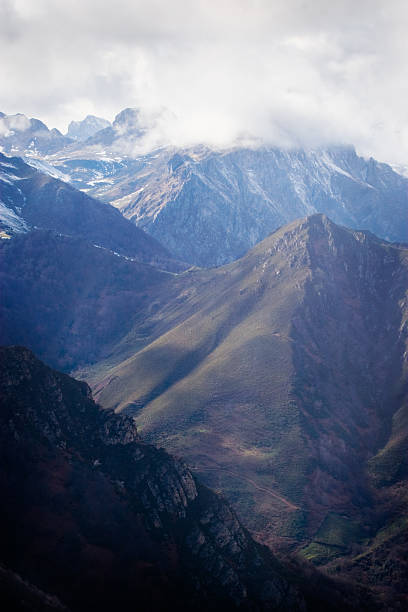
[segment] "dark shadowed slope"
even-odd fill
[[[144,320],[151,311],[157,293],[166,293],[165,288],[173,278],[172,274],[113,253],[106,249],[94,246],[79,238],[57,235],[51,232],[38,230],[16,236],[11,240],[4,240],[0,246],[0,305],[0,336],[2,344],[19,343],[27,345],[52,364],[65,370],[109,356],[111,352],[133,327],[138,326],[142,340]]]
[[[131,419],[100,410],[94,403],[87,385],[46,367],[24,348],[10,347],[0,349],[0,486],[2,498],[0,527],[2,543],[1,552],[0,597],[17,609],[60,609],[60,603],[73,611],[118,609],[123,610],[209,610],[294,610],[356,609],[357,600],[349,603],[334,584],[313,578],[314,586],[303,584],[301,577],[296,578],[297,585],[289,583],[289,575],[266,548],[255,543],[243,528],[232,510],[221,498],[196,482],[184,463],[141,441]],[[25,608],[21,602],[32,598],[34,604]]]
[[[53,230],[60,233],[81,238],[96,244],[147,263],[156,265],[166,269],[177,271],[186,267],[173,260],[169,252],[154,239],[128,221],[113,207],[102,203],[77,190],[70,185],[41,172],[25,163],[19,158],[8,158],[0,153],[0,217],[1,229],[9,236],[34,227]]]

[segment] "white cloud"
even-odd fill
[[[5,117],[0,117],[0,136],[8,136],[13,132],[24,131],[30,127],[30,123],[29,119],[25,116],[21,114],[12,115]]]
[[[145,115],[156,114],[163,106],[169,110],[158,122],[152,143],[164,138],[178,144],[202,141],[225,144],[248,132],[278,145],[315,145],[333,142],[353,142],[362,153],[401,163],[408,161],[407,93],[408,38],[406,34],[408,6],[404,0],[344,0],[329,2],[325,0],[183,0],[117,0],[111,3],[94,0],[0,0],[0,81],[3,85],[0,109],[8,113],[23,112],[64,130],[71,119],[80,119],[89,113],[111,118],[125,106],[139,106]]]

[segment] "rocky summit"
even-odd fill
[[[28,118],[24,114],[18,113],[14,115],[7,115],[0,112],[0,151],[9,155],[27,155],[36,157],[48,155],[60,150],[67,146],[72,142],[71,138],[62,135],[58,130],[54,128],[50,130],[42,121],[34,118]]]
[[[68,127],[68,130],[66,136],[71,139],[80,141],[84,141],[91,137],[97,132],[110,126],[110,122],[105,119],[92,115],[88,115],[81,121],[71,121]]]

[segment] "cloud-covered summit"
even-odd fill
[[[201,142],[224,145],[250,135],[280,146],[314,146],[335,142],[353,142],[362,153],[403,164],[408,159],[408,130],[406,118],[408,41],[406,34],[408,8],[404,0],[392,0],[386,5],[380,0],[342,1],[258,0],[251,2],[240,0],[175,0],[169,4],[161,0],[118,0],[114,3],[101,3],[94,0],[67,0],[63,2],[48,0],[0,0],[1,82],[9,84],[2,91],[1,109],[8,113],[24,112],[64,131],[69,122],[93,113],[111,119],[122,107],[138,107],[145,116],[161,117],[155,124],[154,142],[167,141],[180,145]]]

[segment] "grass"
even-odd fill
[[[146,344],[141,348],[142,328],[137,326],[126,335],[130,343],[135,342],[134,355],[126,345],[125,359],[108,372],[112,381],[104,387],[97,399],[104,405],[131,412],[142,435],[149,441],[161,445],[207,475],[214,487],[223,491],[234,502],[244,522],[250,524],[255,513],[264,520],[265,530],[301,539],[307,532],[308,515],[302,511],[315,507],[312,502],[333,508],[353,505],[353,485],[360,486],[360,473],[353,474],[358,448],[365,433],[365,393],[361,392],[360,368],[354,368],[353,356],[364,358],[366,330],[359,317],[353,317],[355,307],[344,308],[344,299],[353,291],[343,269],[339,287],[322,266],[319,275],[323,298],[316,291],[316,278],[311,278],[310,259],[305,248],[307,231],[294,224],[291,229],[282,229],[239,261],[216,270],[194,270],[173,279],[171,293],[154,295],[159,308],[138,322],[146,332]],[[348,549],[359,537],[358,525],[337,514],[329,514],[304,555],[320,561]],[[277,499],[248,484],[250,478],[260,487],[274,491],[301,509],[283,516]],[[355,337],[338,342],[339,330],[350,323],[352,319]],[[226,474],[226,469],[243,475],[241,479]],[[205,471],[209,466],[219,473]],[[309,503],[306,491],[314,498]],[[101,371],[95,381],[100,382]]]
[[[404,405],[393,415],[392,430],[390,439],[386,446],[377,453],[368,463],[368,474],[375,486],[379,487],[393,484],[397,481],[403,471],[407,472],[408,438],[408,406]]]
[[[353,543],[360,543],[362,540],[361,530],[358,523],[344,516],[333,513],[329,513],[322,523],[310,544],[301,550],[301,554],[307,559],[318,565],[325,564],[332,560],[349,552]]]
[[[302,556],[316,565],[324,565],[327,563],[344,554],[344,549],[318,543],[319,542],[313,542],[303,549],[301,551]]]
[[[187,301],[158,299],[165,306],[153,315],[156,321],[161,317],[170,323],[158,337],[109,372],[112,380],[101,392],[97,399],[104,405],[126,410],[134,406],[136,422],[141,434],[151,441],[186,459],[187,463],[200,467],[202,474],[209,461],[240,473],[266,489],[272,489],[296,505],[301,505],[305,485],[311,470],[310,453],[303,435],[299,407],[292,397],[293,370],[291,328],[293,314],[302,301],[304,281],[308,274],[308,268],[293,266],[280,242],[286,231],[280,231],[241,260],[219,270],[199,271],[179,276],[180,293],[188,296]],[[218,480],[212,478],[213,483],[235,501],[244,521],[248,520],[260,505],[269,530],[281,530],[293,537],[302,537],[305,518],[292,512],[276,521],[276,512],[282,509],[274,497],[253,488],[245,480],[233,479],[221,471]]]

